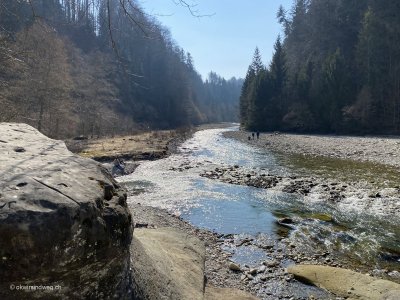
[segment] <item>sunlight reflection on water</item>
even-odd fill
[[[203,171],[213,169],[221,164],[230,165],[238,165],[246,169],[258,171],[265,169],[271,174],[287,176],[291,171],[281,165],[281,161],[273,154],[222,136],[222,132],[238,128],[230,128],[199,131],[181,146],[179,153],[160,160],[143,162],[133,174],[118,179],[129,191],[128,203],[139,203],[182,213],[182,217],[196,226],[222,233],[245,233],[255,235],[262,232],[275,237],[278,230],[275,220],[282,215],[296,218],[298,222],[297,227],[292,233],[292,237],[308,242],[314,241],[334,251],[349,253],[363,261],[375,260],[382,244],[397,251],[399,245],[393,244],[400,239],[400,231],[397,225],[371,216],[358,215],[353,212],[340,211],[327,203],[305,203],[302,197],[296,195],[238,185],[231,185],[199,176]],[[336,217],[334,223],[312,219],[312,214],[322,212]],[[385,235],[381,234],[383,228]]]

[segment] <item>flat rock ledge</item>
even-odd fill
[[[353,300],[357,299],[372,300],[395,300],[400,299],[400,284],[389,281],[376,278],[346,269],[317,265],[297,265],[288,268],[288,272],[294,275],[294,277],[300,281],[323,288],[333,293],[338,296]]]
[[[218,299],[241,300],[255,300],[258,299],[245,292],[234,289],[223,289],[206,286],[204,273],[205,263],[205,244],[197,238],[189,235],[178,229],[165,227],[157,229],[135,229],[131,250],[132,256],[131,261],[135,295],[136,299],[161,300],[173,299],[176,300],[214,300]]]
[[[0,279],[0,299],[67,299],[95,299],[128,298],[130,285],[130,258],[129,247],[132,236],[132,219],[126,203],[126,193],[113,179],[106,170],[93,160],[82,158],[69,152],[62,141],[51,140],[27,124],[0,123]]]

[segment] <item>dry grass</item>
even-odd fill
[[[107,157],[128,156],[132,155],[133,156],[143,153],[156,153],[166,151],[169,142],[177,136],[176,130],[166,130],[164,131],[154,131],[141,133],[133,135],[108,138],[104,138],[88,140],[86,144],[80,152],[81,156],[92,158]]]

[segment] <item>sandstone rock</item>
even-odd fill
[[[250,294],[240,290],[234,289],[222,288],[206,287],[205,296],[205,300],[221,300],[225,299],[234,300],[256,300],[259,299],[255,297]]]
[[[127,290],[129,283],[129,248],[132,232],[132,220],[126,204],[126,195],[124,191],[100,165],[94,161],[77,156],[68,151],[63,142],[50,139],[40,133],[36,129],[24,124],[0,123],[0,142],[0,253],[0,279],[0,299],[31,299],[36,297],[45,298],[93,298],[128,297]],[[36,292],[10,291],[10,284],[19,285],[27,284],[61,286],[61,290]]]
[[[230,270],[235,271],[241,271],[241,270],[240,266],[234,263],[230,263],[228,267],[229,267]]]
[[[132,271],[135,290],[135,296],[139,299],[152,299],[150,300],[165,299],[183,300],[190,299],[203,299],[205,284],[204,280],[205,246],[198,238],[190,236],[183,232],[173,228],[161,228],[159,229],[136,229],[133,237],[133,241],[131,246],[132,260]]]
[[[400,285],[396,283],[386,280],[378,279],[346,269],[316,265],[297,265],[288,268],[288,272],[294,275],[297,280],[312,284],[325,289],[341,297],[345,297],[349,299],[382,300],[383,299],[389,300],[400,299]]]

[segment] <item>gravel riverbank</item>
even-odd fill
[[[398,182],[400,175],[398,168],[400,164],[400,138],[355,137],[335,136],[301,135],[274,133],[262,133],[259,139],[249,139],[251,133],[243,131],[230,131],[223,134],[226,138],[232,138],[255,147],[281,153],[284,158],[293,157],[289,161],[289,165],[294,163],[295,167],[307,169],[307,173],[301,173],[296,176],[282,177],[275,174],[259,174],[228,168],[223,172],[216,170],[203,174],[203,176],[221,180],[229,183],[247,185],[303,195],[308,201],[328,201],[347,211],[357,210],[374,214],[385,215],[393,219],[400,211],[400,187]]]
[[[302,135],[276,133],[262,133],[259,140],[255,139],[248,140],[251,133],[243,131],[231,131],[224,134],[227,138],[233,138],[253,145],[271,150],[287,153],[298,154],[336,158],[373,162],[398,167],[400,167],[400,137],[363,137],[341,136]]]

